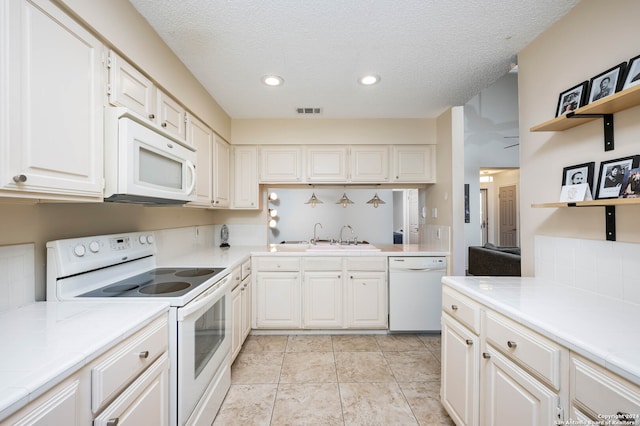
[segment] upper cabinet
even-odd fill
[[[189,206],[211,207],[213,200],[213,146],[214,136],[213,131],[200,121],[194,117],[190,116],[187,128],[187,142],[196,149],[196,201],[189,203]]]
[[[260,182],[265,183],[295,183],[302,182],[302,150],[301,146],[292,145],[282,146],[277,146],[261,146],[259,151],[260,163]]]
[[[422,183],[434,183],[436,180],[435,145],[392,145],[393,159],[393,182]]]
[[[103,107],[105,76],[104,62],[105,50],[103,44],[88,31],[48,0],[8,0],[0,9],[0,54],[2,58],[0,65],[0,155],[0,196],[77,201],[102,201],[103,178]]]
[[[385,145],[355,145],[350,147],[350,180],[353,182],[365,182],[380,183],[389,181],[389,147]]]
[[[305,146],[305,150],[307,162],[307,182],[343,182],[347,180],[347,158],[348,150],[346,146],[340,145],[331,145],[329,146]]]
[[[113,51],[110,51],[108,61],[109,73],[108,98],[111,105],[125,107],[141,116],[182,140],[188,139],[186,127],[187,119],[187,112],[184,107],[157,87],[151,80]]]
[[[220,208],[224,207],[227,208],[230,206],[230,173],[231,147],[226,141],[216,136],[214,139],[214,153],[213,176],[213,207]]]
[[[237,209],[260,209],[257,158],[257,146],[234,146],[232,151],[233,157],[233,175],[232,185],[233,189],[232,208]]]

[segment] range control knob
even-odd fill
[[[100,250],[100,246],[98,242],[99,241],[92,241],[89,245],[89,250],[94,253],[96,253]]]
[[[142,244],[146,244],[147,241],[145,236],[144,235],[140,235],[138,239],[141,245]]]
[[[152,244],[154,243],[154,239],[153,235],[148,235],[146,238],[146,240],[148,244]]]
[[[78,244],[73,248],[73,252],[75,256],[79,257],[83,257],[86,253],[86,249],[84,245],[80,244]]]

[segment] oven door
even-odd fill
[[[199,401],[218,370],[222,366],[230,352],[231,326],[231,298],[230,289],[231,277],[228,275],[195,299],[177,311],[178,328],[177,375],[178,423],[182,424],[189,416]]]

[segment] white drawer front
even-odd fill
[[[640,388],[592,363],[576,357],[572,357],[570,373],[571,380],[572,398],[575,404],[588,410],[593,417],[605,422],[604,424],[617,424],[640,425]]]
[[[256,271],[293,271],[298,272],[300,269],[300,257],[275,257],[261,257],[255,258],[255,267]]]
[[[323,271],[342,271],[342,257],[304,257],[302,260],[303,270]]]
[[[166,316],[149,325],[143,330],[118,346],[103,357],[91,370],[92,402],[92,412],[97,412],[101,407],[115,396],[147,368],[163,353],[167,351],[168,345],[168,330]]]
[[[491,344],[504,353],[528,369],[557,390],[560,390],[560,362],[562,347],[514,322],[487,310],[485,326],[487,342]]]
[[[462,295],[446,286],[443,287],[442,302],[443,311],[446,312],[454,318],[466,326],[476,334],[479,334],[480,328],[480,306],[467,297]]]
[[[346,269],[350,271],[354,270],[363,271],[386,271],[387,261],[387,257],[382,256],[380,257],[345,257],[346,265]]]

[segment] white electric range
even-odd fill
[[[230,386],[231,308],[231,278],[224,267],[210,267],[206,265],[197,268],[157,267],[155,239],[152,232],[134,232],[120,234],[93,236],[47,242],[47,299],[61,301],[96,300],[142,303],[149,300],[167,302],[171,307],[169,313],[170,399],[169,409],[171,425],[211,424]]]

